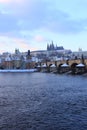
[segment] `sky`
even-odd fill
[[[73,51],[78,51],[78,48],[82,48],[83,51],[87,50],[87,0],[0,0],[0,52],[14,52],[16,48],[17,49],[21,50],[20,51],[24,52],[28,50],[34,51],[35,50],[46,50],[47,44],[50,44],[52,40],[56,46],[57,43],[57,46],[62,46],[66,49],[70,49]]]

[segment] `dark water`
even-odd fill
[[[87,130],[87,77],[79,76],[56,75],[52,74],[38,73],[0,73],[0,130]]]

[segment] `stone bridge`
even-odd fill
[[[41,67],[43,64],[47,64],[45,65],[49,67],[53,64],[55,64],[57,68],[58,67],[62,65],[62,64],[67,63],[70,67],[75,66],[81,63],[83,63],[87,68],[87,59],[81,60],[83,59],[79,59],[75,60],[68,60],[54,61],[48,61],[50,62],[46,61],[47,62],[41,62]]]
[[[38,63],[38,68],[37,66],[38,70],[38,71],[47,72],[62,73],[69,72],[73,74],[82,74],[86,72],[87,72],[87,59],[76,59],[72,60],[67,60],[55,61],[51,61],[47,62],[49,61]],[[51,66],[54,65],[54,67]],[[77,66],[78,64],[78,68]]]

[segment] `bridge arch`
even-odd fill
[[[75,74],[76,72],[76,65],[78,65],[76,62],[71,64],[71,68],[72,74]]]
[[[61,62],[58,66],[58,68],[62,67],[60,66],[64,64],[62,63]]]
[[[70,67],[72,68],[70,69],[75,68],[77,67],[75,66],[79,64],[76,63],[72,63]]]
[[[51,62],[51,65],[50,63],[48,67],[49,67],[53,64]]]

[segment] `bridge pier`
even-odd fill
[[[71,74],[83,73],[87,72],[87,59],[84,60],[85,69],[83,66],[83,68],[79,67],[75,67],[83,62],[82,61],[81,59],[77,59],[75,60],[70,60],[56,61],[52,61],[48,62],[48,61],[40,63],[39,65],[40,65],[39,71],[46,72],[51,72],[55,73],[53,72],[58,73],[65,73],[69,71],[71,71]],[[68,65],[66,66],[61,66],[64,64]],[[53,64],[55,67],[52,67]]]

